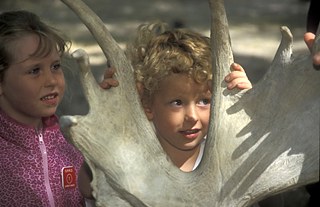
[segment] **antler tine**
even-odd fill
[[[229,31],[228,26],[228,22],[225,9],[223,0],[209,0],[209,3],[211,11],[211,40],[212,54],[213,68],[212,68],[214,76],[213,77],[215,84],[219,86],[216,82],[222,82],[223,78],[229,73],[229,69],[230,65],[233,61],[233,54],[231,48],[231,43]]]
[[[98,86],[95,79],[90,69],[89,57],[85,50],[81,49],[79,49],[72,53],[72,57],[75,58],[79,66],[82,75],[80,75],[80,79],[82,84],[85,96],[91,109],[92,105],[96,103],[97,102],[91,101],[96,99],[98,95],[97,94],[100,88],[99,84]]]
[[[103,22],[85,3],[80,0],[60,0],[63,2],[74,11],[81,20],[86,26],[96,40],[98,44],[101,48],[104,54],[111,65],[116,67],[118,76],[120,82],[133,82],[133,76],[124,75],[125,71],[131,71],[131,64],[128,62],[124,53],[105,26]]]
[[[233,55],[231,47],[231,43],[226,13],[224,5],[224,0],[209,0],[209,5],[211,12],[211,37],[212,65],[212,69],[213,79],[212,88],[214,104],[212,104],[211,108],[211,112],[210,125],[208,133],[210,135],[210,139],[208,139],[208,145],[214,141],[212,140],[218,138],[216,133],[219,128],[220,121],[220,114],[224,110],[220,110],[226,106],[224,103],[227,97],[223,96],[223,90],[227,89],[224,82],[224,78],[229,72],[230,65],[233,61]]]

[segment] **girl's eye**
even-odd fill
[[[175,101],[171,101],[171,104],[175,106],[181,106],[182,105],[182,101],[180,100],[173,100]]]
[[[211,102],[211,100],[209,99],[203,99],[199,101],[199,105],[209,105]]]
[[[29,69],[28,74],[35,74],[33,75],[38,74],[39,74],[40,70],[40,68],[34,68],[30,70]]]
[[[61,67],[61,63],[57,63],[55,64],[54,64],[52,69],[55,70],[59,70]]]

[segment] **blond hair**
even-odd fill
[[[144,91],[144,95],[150,98],[158,87],[158,83],[170,74],[178,73],[187,74],[198,83],[204,83],[212,79],[211,65],[211,55],[210,42],[209,38],[197,33],[184,29],[177,29],[169,30],[169,27],[163,23],[153,23],[149,24],[143,24],[138,29],[137,36],[133,42],[129,44],[126,51],[134,69],[135,77],[137,82],[142,84]]]

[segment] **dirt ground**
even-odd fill
[[[294,55],[303,54],[307,54],[308,51],[303,41],[303,35],[305,31],[306,14],[308,7],[308,1],[300,0],[225,0],[235,61],[241,64],[246,70],[251,81],[255,83],[261,78],[269,66],[280,42],[280,26],[285,25],[289,27],[294,37]],[[158,20],[164,21],[170,24],[177,22],[182,22],[185,26],[209,36],[210,22],[210,13],[207,0],[89,0],[84,0],[101,18],[118,43],[124,48],[126,43],[134,32],[138,25],[147,21]],[[100,49],[86,28],[71,10],[58,0],[1,0],[0,5],[0,11],[22,9],[29,10],[41,16],[44,20],[64,33],[73,41],[73,50],[79,48],[83,48],[89,53],[93,71],[97,79],[101,79],[101,75],[106,67],[106,61]],[[81,86],[78,82],[76,72],[66,73],[66,76],[69,87],[64,101],[59,109],[59,114],[84,114],[89,110],[81,91]],[[300,207],[304,206],[306,195],[303,193],[296,193],[294,198],[289,206],[293,206]],[[77,67],[70,62],[70,66],[73,70]]]

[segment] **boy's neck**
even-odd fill
[[[168,155],[175,166],[176,165],[181,170],[185,172],[191,172],[194,168],[194,166],[199,155],[200,149],[200,145],[198,145],[198,146],[191,150],[187,150],[187,151],[181,150],[174,148],[170,148],[169,150],[167,146],[165,150]]]
[[[199,155],[200,147],[195,148],[197,149],[196,152],[195,152],[188,157],[185,157],[185,161],[184,161],[180,163],[180,168],[179,166],[180,170],[181,170],[185,172],[189,172],[193,171],[194,167],[194,166]]]

